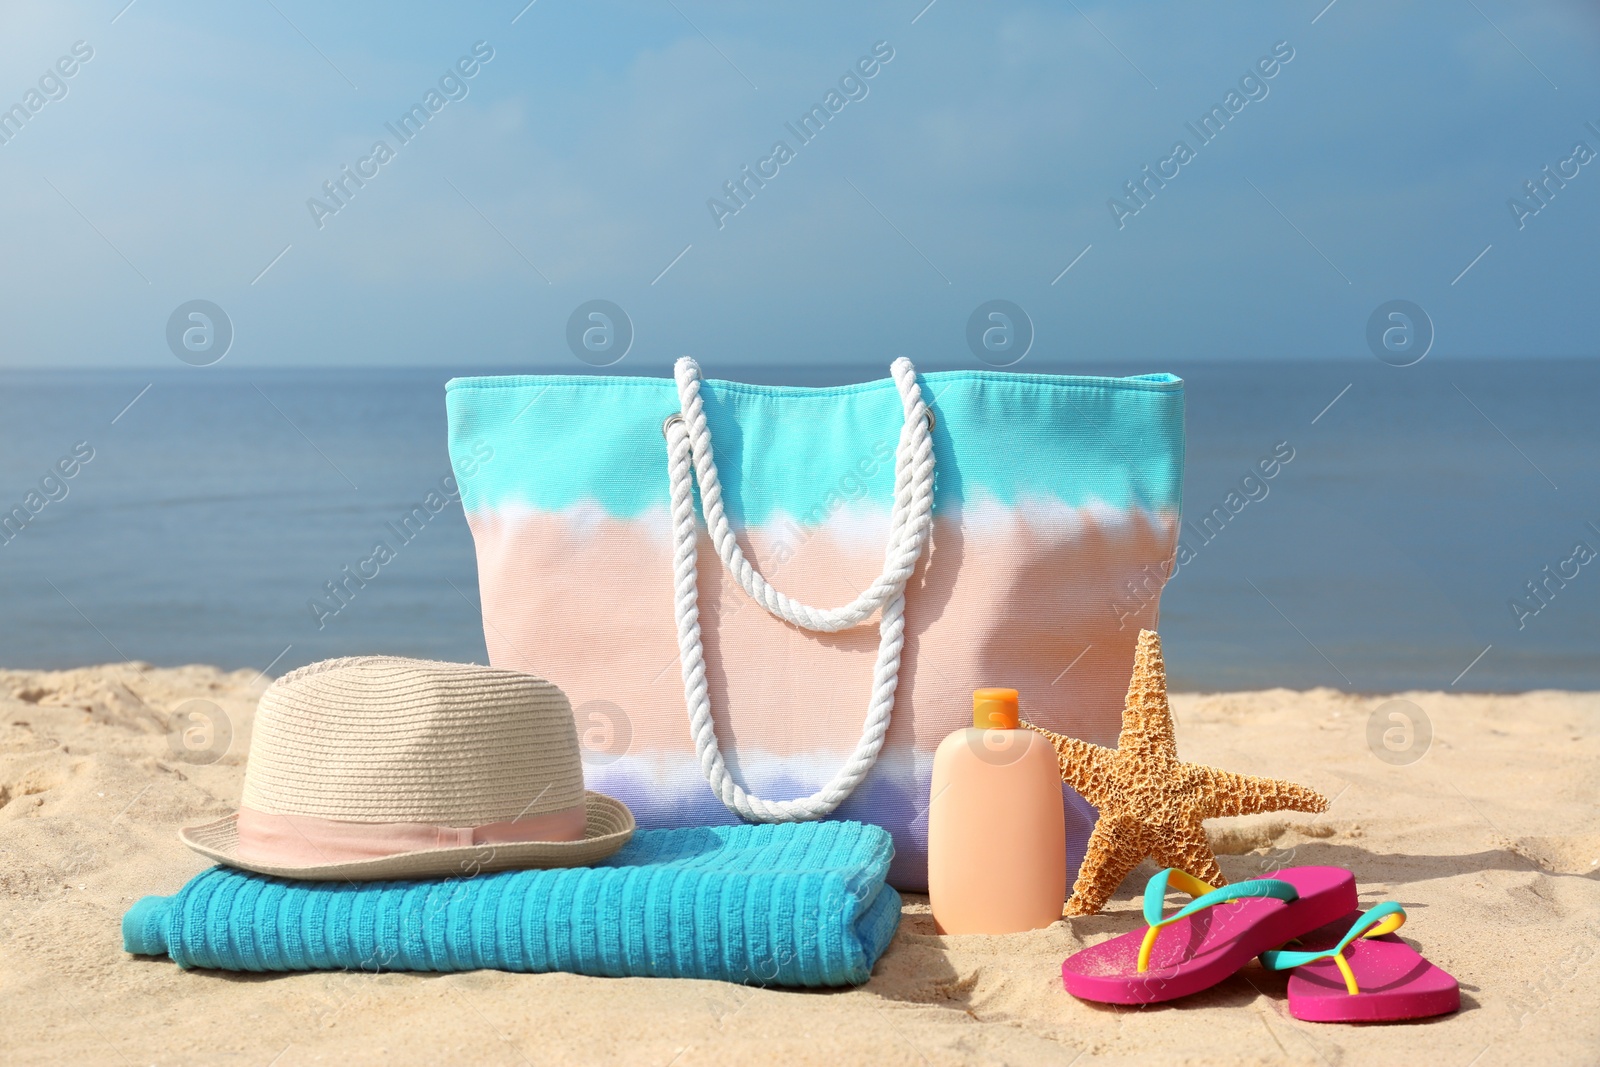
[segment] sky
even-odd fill
[[[249,0],[226,6],[174,0],[7,5],[0,25],[0,283],[6,296],[0,367],[175,367],[219,357],[236,367],[418,365],[658,372],[686,352],[714,364],[884,364],[900,353],[933,367],[1007,362],[1020,346],[1038,364],[1110,363],[1159,370],[1164,359],[1382,359],[1368,324],[1394,322],[1427,341],[1434,358],[1593,356],[1600,320],[1593,249],[1600,207],[1600,15],[1592,4],[1479,0],[1399,6],[1360,0],[1225,5],[1068,3],[981,5],[945,0],[865,4],[585,3],[313,4],[303,0]],[[1403,321],[1382,309],[1409,300]]]

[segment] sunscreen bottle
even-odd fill
[[[1056,751],[1042,735],[1019,727],[1018,693],[1013,689],[984,688],[974,691],[974,728],[955,731],[941,743],[934,757],[929,815],[929,898],[939,933],[1011,933],[1046,927],[1061,917],[1066,892],[1064,804]]]

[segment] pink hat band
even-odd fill
[[[457,827],[417,822],[352,822],[302,815],[269,814],[241,806],[236,825],[239,857],[258,864],[278,866],[308,866],[361,861],[420,851],[530,842],[582,842],[586,832],[586,804],[581,801],[572,807],[514,819],[467,827]]]

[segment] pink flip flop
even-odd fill
[[[1376,1022],[1424,1018],[1453,1012],[1459,1009],[1460,997],[1457,979],[1428,961],[1392,933],[1405,923],[1406,914],[1400,904],[1389,900],[1360,915],[1354,914],[1298,938],[1305,951],[1272,950],[1260,954],[1263,965],[1272,970],[1294,969],[1287,986],[1289,1008],[1293,1017],[1305,1021],[1332,1022]]]
[[[1148,927],[1096,944],[1069,957],[1062,965],[1063,985],[1075,997],[1104,1003],[1139,1004],[1171,1000],[1212,987],[1243,967],[1252,957],[1320,927],[1355,909],[1357,899],[1353,874],[1335,867],[1298,867],[1278,872],[1274,878],[1251,879],[1217,889],[1184,872],[1172,868],[1157,873],[1146,886],[1143,910]],[[1163,917],[1164,898],[1169,885],[1196,898],[1171,916]]]

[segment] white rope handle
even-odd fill
[[[934,465],[930,413],[922,399],[913,365],[902,356],[891,365],[905,415],[896,453],[895,495],[883,570],[871,586],[850,604],[834,609],[815,609],[772,588],[747,560],[726,518],[721,487],[700,392],[700,369],[691,357],[682,357],[675,368],[681,410],[663,425],[668,450],[674,545],[675,609],[686,703],[697,754],[705,780],[726,807],[746,820],[761,822],[807,821],[825,817],[847,798],[875,764],[890,722],[904,641],[904,589],[928,541],[931,525]],[[710,708],[698,607],[697,525],[692,494],[697,479],[709,533],[725,568],[751,597],[776,617],[814,632],[835,632],[853,627],[880,610],[879,643],[872,693],[857,748],[822,788],[810,796],[788,801],[768,801],[746,792],[730,777],[716,737]]]

